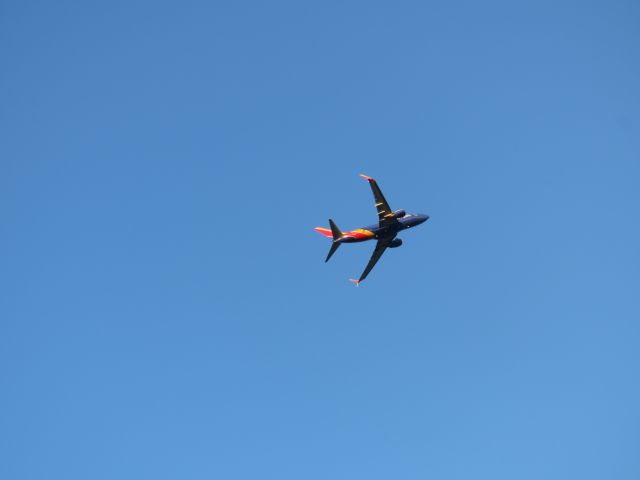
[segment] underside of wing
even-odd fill
[[[394,237],[386,237],[388,238],[378,239],[377,243],[373,253],[368,263],[363,272],[358,280],[354,280],[354,282],[358,283],[364,280],[376,264],[386,249],[393,240]]]
[[[369,182],[371,188],[374,196],[376,208],[378,213],[379,221],[379,226],[384,226],[389,225],[398,221],[395,217],[382,192],[374,179],[363,174],[360,175]]]

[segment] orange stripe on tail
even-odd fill
[[[329,238],[333,238],[333,236],[331,230],[326,228],[320,227],[315,227],[314,230]]]

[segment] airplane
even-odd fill
[[[430,218],[429,215],[407,213],[403,210],[392,211],[377,183],[373,178],[360,173],[361,177],[368,181],[373,193],[379,220],[378,225],[373,225],[362,228],[344,232],[339,229],[332,219],[329,219],[330,229],[316,226],[315,230],[327,237],[332,238],[332,244],[324,263],[326,264],[341,244],[360,242],[377,239],[377,243],[369,262],[358,280],[350,279],[357,286],[366,278],[387,248],[395,248],[402,245],[402,240],[396,237],[400,231],[414,227],[421,224]]]

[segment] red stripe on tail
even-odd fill
[[[319,227],[315,227],[314,230],[329,238],[334,238],[330,229]]]

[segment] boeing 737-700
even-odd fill
[[[387,248],[394,248],[402,245],[402,240],[396,237],[400,231],[417,226],[429,219],[429,215],[405,213],[405,210],[392,211],[377,184],[373,178],[360,174],[364,179],[368,181],[373,193],[379,220],[378,225],[373,225],[345,232],[341,231],[336,225],[333,220],[329,219],[330,229],[319,227],[314,229],[327,237],[332,238],[332,244],[325,261],[327,262],[342,243],[352,243],[373,240],[377,241],[374,251],[366,267],[358,280],[350,279],[357,285],[365,279]]]

